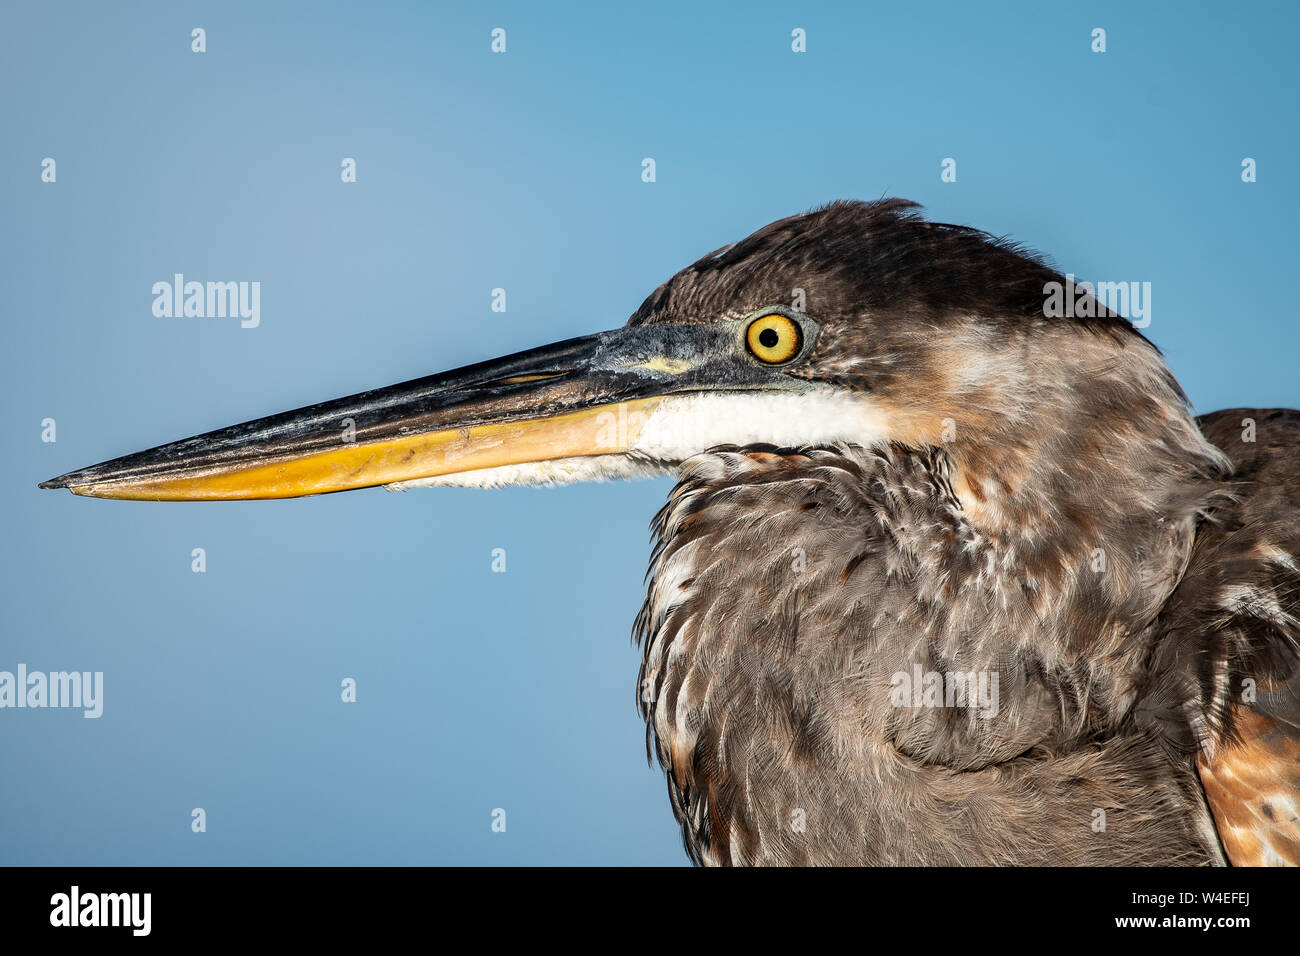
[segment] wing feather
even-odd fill
[[[1165,611],[1168,628],[1153,669],[1165,683],[1153,696],[1166,724],[1182,724],[1188,745],[1196,748],[1198,771],[1223,849],[1233,865],[1300,865],[1300,411],[1232,409],[1202,417],[1199,422],[1205,435],[1233,460],[1232,496],[1205,517],[1187,572]]]

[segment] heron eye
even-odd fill
[[[746,340],[750,352],[758,359],[767,364],[779,364],[789,361],[797,355],[802,345],[802,331],[797,323],[783,314],[773,313],[761,317],[752,322],[747,329]]]

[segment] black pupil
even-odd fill
[[[774,329],[769,327],[761,330],[759,334],[758,339],[761,345],[766,348],[774,348],[778,343],[780,339],[779,333]]]

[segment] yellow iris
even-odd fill
[[[772,313],[754,320],[748,327],[746,334],[746,342],[751,353],[762,362],[769,364],[780,364],[791,360],[800,350],[802,343],[802,331],[797,323],[785,315]]]

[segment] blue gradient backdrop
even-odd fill
[[[1297,125],[1293,6],[1038,4],[592,4],[14,4],[0,7],[0,273],[3,279],[0,667],[105,672],[104,717],[54,710],[0,710],[0,862],[53,864],[684,863],[659,772],[648,768],[633,696],[638,657],[628,640],[648,553],[647,522],[669,490],[669,481],[554,489],[367,491],[297,501],[177,505],[85,500],[35,489],[38,479],[229,423],[622,323],[652,288],[685,263],[772,220],[836,197],[904,196],[925,203],[933,217],[1015,236],[1081,277],[1153,282],[1151,338],[1163,348],[1198,408],[1298,403],[1294,298]],[[179,271],[191,279],[261,281],[262,323],[153,317],[151,285]],[[340,183],[341,158],[357,158],[358,183]],[[341,678],[358,680],[358,703],[340,703]],[[958,159],[958,183],[940,183],[942,158]],[[492,288],[508,289],[508,313],[489,311]],[[492,55],[489,32],[508,30],[508,53]],[[1108,53],[1089,52],[1095,26],[1108,30]],[[190,52],[191,28],[207,29],[207,53]],[[808,53],[790,52],[792,28],[807,30]],[[1257,159],[1259,182],[1241,182],[1240,161]],[[658,182],[641,182],[641,158],[656,158]],[[191,808],[207,810],[207,833],[191,833]],[[42,158],[57,160],[57,183],[40,182]],[[207,573],[190,572],[194,547],[207,549]],[[507,549],[508,573],[490,572],[495,547]],[[57,420],[57,443],[40,441],[45,417]],[[496,807],[508,811],[504,835],[489,826]]]

